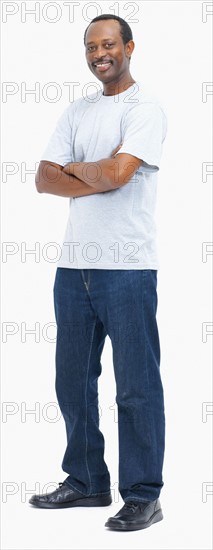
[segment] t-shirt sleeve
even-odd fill
[[[123,123],[123,144],[118,153],[127,153],[141,159],[144,164],[138,169],[145,172],[155,172],[159,170],[162,151],[162,144],[166,136],[167,130],[167,119],[166,115],[158,103],[142,103],[135,106],[126,113]]]
[[[68,163],[72,162],[72,133],[73,105],[69,105],[64,111],[60,117],[46,147],[41,156],[41,160],[46,160],[64,166]]]

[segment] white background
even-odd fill
[[[60,0],[47,9],[48,2],[39,1],[39,22],[32,13],[23,21],[25,9],[33,9],[35,2],[10,2],[12,14],[2,25],[4,52],[2,82],[13,82],[13,94],[3,97],[3,162],[13,164],[3,166],[14,171],[2,184],[3,206],[3,243],[12,242],[11,254],[3,257],[2,323],[5,331],[13,331],[2,345],[3,418],[2,427],[4,450],[2,464],[3,501],[2,510],[4,524],[2,548],[24,550],[95,549],[99,549],[206,550],[211,548],[210,522],[212,498],[211,447],[211,414],[205,415],[205,410],[211,411],[212,403],[211,382],[211,334],[202,339],[202,323],[211,323],[211,256],[202,256],[202,242],[211,242],[211,176],[202,181],[202,163],[211,161],[211,86],[207,86],[208,93],[202,95],[202,83],[211,83],[211,53],[212,15],[205,16],[205,11],[213,12],[212,2],[159,0],[135,2],[78,2],[74,11],[74,22],[69,22],[69,10]],[[45,245],[51,242],[62,243],[68,214],[68,199],[36,193],[33,173],[21,178],[21,162],[33,171],[63,110],[69,103],[68,89],[63,82],[78,82],[73,99],[81,97],[84,84],[95,81],[86,64],[84,56],[83,33],[90,20],[100,13],[119,13],[120,17],[126,18],[132,28],[136,46],[131,62],[131,76],[145,83],[162,101],[166,109],[169,124],[159,176],[157,216],[160,269],[158,275],[158,318],[162,355],[161,370],[165,396],[166,418],[166,449],[164,465],[164,486],[160,497],[165,520],[147,530],[121,533],[107,531],[104,524],[108,517],[115,514],[124,503],[118,493],[118,459],[115,390],[110,341],[107,337],[102,359],[103,371],[99,387],[101,414],[101,428],[105,436],[106,450],[105,456],[111,475],[113,505],[107,508],[51,510],[34,509],[27,504],[31,493],[42,492],[47,483],[57,484],[66,477],[61,465],[66,443],[64,424],[57,408],[54,386],[55,371],[54,360],[54,327],[47,328],[47,323],[54,323],[52,290],[57,262],[48,260]],[[21,85],[33,90],[36,81],[39,87],[38,103],[32,94],[25,97],[21,93]],[[25,263],[20,245],[33,249],[38,242],[38,257],[28,253]],[[50,82],[57,83],[62,95],[54,102],[57,87],[50,89],[48,102],[45,85]],[[35,334],[27,334],[24,342],[25,327],[32,330],[37,322],[39,343],[35,341]],[[38,413],[24,415],[25,410],[36,408]],[[49,22],[61,15],[61,19],[53,23]]]

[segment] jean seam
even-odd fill
[[[83,282],[89,291],[90,276],[90,271],[92,270],[88,270],[88,278],[87,282],[84,276],[84,271],[85,270],[81,269],[81,274],[83,281]]]
[[[91,351],[93,342],[93,338],[96,324],[97,321],[95,320],[93,327],[93,331],[92,336],[91,343],[89,351],[88,363],[87,368],[86,382],[85,387],[85,404],[86,408],[85,427],[85,438],[86,442],[85,457],[86,466],[88,474],[89,480],[89,494],[91,494],[92,486],[91,477],[90,473],[89,468],[87,457],[88,442],[87,431],[88,413],[87,408],[88,403],[87,402],[88,379],[89,370],[90,362]]]
[[[89,291],[90,276],[91,272],[91,270],[88,270],[88,278],[87,285]]]
[[[83,269],[80,270],[83,283],[85,284],[85,281]]]
[[[144,299],[147,293],[145,288],[143,289],[142,296],[142,303],[143,321],[144,328],[145,342],[145,368],[147,381],[148,391],[149,393],[150,387],[149,378],[147,366],[147,344],[146,329],[146,325],[144,313]],[[145,279],[145,273],[143,273],[143,279]],[[145,287],[145,280],[144,282],[144,286]]]
[[[152,440],[150,432],[151,428],[151,422],[149,421],[152,421],[149,401],[150,397],[150,383],[148,370],[147,365],[147,345],[148,345],[147,341],[146,326],[146,322],[144,312],[144,300],[146,296],[147,292],[146,286],[147,269],[143,274],[143,279],[144,287],[142,295],[142,302],[143,322],[144,326],[145,344],[145,369],[147,381],[148,402],[148,407],[149,427],[149,439],[151,444]]]
[[[147,376],[148,388],[149,399],[148,403],[148,407],[149,427],[149,437],[150,441],[153,444],[151,436],[151,431],[153,424],[153,417],[152,412],[150,408],[150,384],[149,375],[147,367],[147,348],[148,344],[147,337],[146,322],[144,314],[144,299],[147,293],[146,287],[143,293],[143,305],[142,309],[143,313],[144,331],[145,335],[145,367]],[[156,475],[157,467],[156,454],[156,450],[154,456],[155,471],[155,475]],[[148,270],[144,270],[146,271],[143,273],[144,279],[144,285],[148,274]]]

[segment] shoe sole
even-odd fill
[[[32,502],[29,503],[32,505],[40,508],[55,509],[71,507],[96,507],[107,506],[111,504],[112,500],[111,496],[107,496],[105,497],[100,497],[102,498],[94,497],[95,498],[90,497],[82,498],[77,500],[60,503],[55,504],[55,503],[42,502],[42,503],[38,501]]]
[[[138,523],[139,524],[126,523],[124,524],[120,523],[120,524],[116,522],[114,524],[113,520],[106,522],[105,526],[111,528],[109,529],[118,530],[124,530],[128,531],[133,530],[138,530],[147,528],[151,526],[151,525],[160,521],[163,519],[163,515],[162,510],[158,510],[158,511],[154,513],[151,517],[148,522]]]

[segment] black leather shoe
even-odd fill
[[[105,494],[94,495],[88,496],[80,495],[82,494],[74,490],[65,482],[59,483],[59,487],[53,492],[45,494],[38,495],[34,495],[30,498],[29,503],[37,507],[46,508],[61,508],[83,506],[88,507],[107,506],[111,504],[112,500],[110,492]]]
[[[110,517],[106,523],[105,526],[111,529],[116,530],[137,530],[146,528],[157,522],[162,520],[163,516],[160,503],[158,499],[157,500],[148,502],[132,501],[126,501],[125,505],[121,509],[114,517]]]

